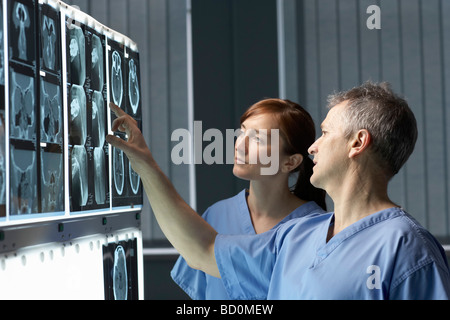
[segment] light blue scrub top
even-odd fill
[[[399,208],[391,208],[368,216],[343,230],[326,243],[328,228],[335,218],[332,213],[291,220],[275,230],[256,236],[235,236],[217,235],[215,245],[216,259],[225,288],[232,299],[450,299],[450,280],[448,263],[443,249],[436,239],[406,212]]]
[[[256,233],[253,226],[247,204],[246,197],[246,190],[243,191],[231,198],[217,202],[206,210],[202,217],[219,233],[230,235],[255,235]],[[228,300],[230,299],[222,283],[221,279],[210,276],[201,271],[196,270],[189,267],[184,259],[180,257],[171,271],[171,275],[174,281],[194,300]],[[274,227],[272,230],[276,229],[282,224],[294,218],[302,217],[311,214],[321,214],[326,212],[314,202],[308,202],[295,210]]]

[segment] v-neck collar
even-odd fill
[[[240,222],[236,220],[236,223],[241,223],[243,230],[246,234],[255,235],[256,233],[253,224],[251,220],[250,212],[248,207],[247,200],[248,191],[249,190],[245,189],[239,193],[238,198],[238,209],[241,220]]]
[[[323,260],[341,244],[349,238],[361,231],[377,224],[383,221],[402,215],[404,209],[397,207],[393,207],[372,214],[358,221],[347,227],[331,238],[328,242],[326,241],[329,228],[334,222],[334,213],[332,214],[327,223],[323,225],[321,232],[319,232],[320,239],[316,257],[315,265],[319,264]]]
[[[247,202],[248,189],[244,189],[239,193],[238,198],[238,208],[239,214],[241,218],[241,222],[243,230],[246,234],[257,235],[252,222],[250,213]],[[316,202],[310,201],[296,208],[273,227],[272,226],[271,231],[287,221],[293,218],[293,216],[297,210],[302,210],[302,214],[295,215],[295,218],[304,216],[313,211],[317,209]]]

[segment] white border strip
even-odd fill
[[[277,28],[278,50],[278,72],[279,94],[279,98],[286,99],[286,59],[285,44],[284,11],[284,0],[277,0]]]
[[[4,62],[3,60],[4,69],[5,107],[5,117],[4,121],[5,133],[4,131],[5,137],[5,164],[6,162],[5,168],[6,172],[5,176],[6,180],[6,185],[5,198],[6,204],[5,208],[6,212],[6,224],[9,220],[10,204],[10,160],[10,143],[9,106],[9,100],[10,95],[9,90],[9,75],[10,71],[9,62],[9,50],[8,46],[9,40],[8,41],[9,34],[7,14],[8,9],[8,5],[7,0],[2,0],[3,13],[2,11],[3,19],[3,42]]]
[[[189,132],[193,133],[194,131],[193,124],[194,126],[194,90],[193,69],[192,34],[192,21],[191,0],[186,0],[186,27],[187,49],[187,65],[188,107],[188,128]],[[189,166],[189,197],[190,205],[195,211],[197,206],[196,199],[196,173],[194,159],[194,152],[191,152],[191,163]],[[189,143],[191,143],[190,150],[194,150],[193,145],[194,135],[192,134],[192,138]]]
[[[164,256],[179,255],[179,253],[176,249],[172,248],[144,248],[142,251],[144,256]]]

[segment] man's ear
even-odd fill
[[[295,154],[290,156],[289,156],[287,160],[282,164],[281,171],[287,173],[291,172],[297,168],[299,166],[300,166],[303,161],[304,157],[300,154]]]
[[[350,140],[350,148],[349,157],[351,158],[355,157],[359,155],[365,150],[369,147],[372,142],[372,138],[370,133],[366,129],[362,129],[353,135],[353,136]]]

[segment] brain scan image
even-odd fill
[[[86,76],[86,64],[85,41],[84,34],[81,28],[73,24],[68,31],[69,37],[68,44],[69,48],[68,49],[70,60],[68,64],[70,67],[70,75],[71,83],[83,86],[85,82]]]
[[[21,150],[12,148],[10,158],[11,156],[11,180],[10,184],[11,192],[11,200],[10,205],[11,215],[18,215],[36,213],[37,211],[36,187],[37,183],[36,174],[36,155],[35,151]]]
[[[87,132],[87,126],[86,119],[87,121],[86,106],[86,96],[83,87],[75,85],[71,89],[69,95],[70,117],[69,127],[70,143],[76,145],[84,145],[86,140]]]
[[[117,148],[113,148],[113,161],[114,179],[114,183],[115,189],[118,195],[122,195],[123,193],[125,181],[124,173],[125,175],[124,155],[123,151]]]
[[[131,164],[130,162],[129,165],[129,175],[130,183],[132,191],[135,195],[138,194],[139,190],[140,182],[140,178],[138,174],[132,169]]]
[[[122,64],[122,59],[120,55],[117,51],[113,51],[112,56],[111,76],[110,74],[111,81],[111,90],[114,104],[120,107],[122,103],[123,95],[123,87]]]
[[[42,212],[47,212],[45,213],[64,211],[64,177],[63,154],[43,152],[41,152],[41,204]]]
[[[91,89],[98,91],[102,91],[104,84],[104,60],[103,47],[101,41],[99,37],[93,34],[92,40],[91,63],[92,68],[91,69]]]
[[[117,300],[127,300],[128,290],[128,279],[126,261],[126,257],[124,248],[120,244],[116,249],[114,253],[113,281],[113,285],[114,299]]]
[[[14,40],[15,39],[14,50],[13,56],[22,60],[28,60],[32,58],[28,56],[30,48],[32,50],[34,49],[29,47],[28,41],[33,41],[32,37],[27,33],[32,25],[32,19],[29,10],[27,6],[19,2],[15,2],[12,12],[12,24],[14,28],[15,34]],[[30,39],[27,38],[30,37]]]
[[[28,76],[16,73],[13,71],[11,72],[10,87],[11,94],[10,99],[11,110],[10,119],[10,124],[11,128],[10,135],[15,138],[31,140],[34,135],[35,124],[34,107],[34,79]]]
[[[106,167],[105,154],[102,148],[94,148],[94,172],[95,178],[94,176],[95,192],[95,199],[97,204],[105,204],[106,198],[106,178],[107,180],[106,171]]]
[[[87,204],[88,196],[88,167],[87,154],[85,148],[82,146],[74,146],[71,153],[71,185],[72,189],[71,198],[73,208],[80,206],[84,206]]]
[[[128,87],[129,99],[133,114],[136,114],[139,104],[140,96],[138,78],[137,74],[137,70],[135,62],[132,58],[130,61],[129,59],[129,74]]]
[[[103,97],[101,93],[94,90],[92,98],[92,142],[94,146],[99,147],[103,147],[105,142],[106,130],[105,125],[106,127],[106,120],[105,107]]]
[[[42,55],[45,67],[52,70],[55,70],[56,60],[56,36],[57,38],[56,29],[56,24],[54,20],[47,16],[43,16],[41,30],[42,51]]]
[[[60,90],[59,86],[54,85],[41,80],[41,97],[40,95],[41,103],[41,141],[51,143],[57,143],[61,144],[63,139],[62,132],[62,128],[61,97]]]
[[[105,300],[135,300],[139,299],[139,293],[138,268],[137,270],[138,262],[137,240],[135,238],[122,241],[111,242],[106,245],[103,245],[103,272],[104,280]]]

